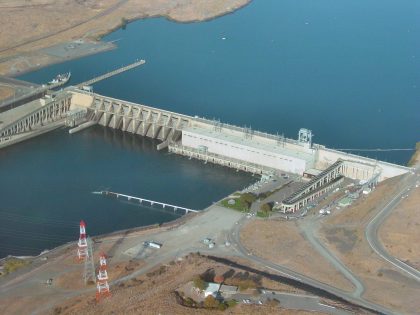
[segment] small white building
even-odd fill
[[[204,297],[211,295],[214,297],[216,297],[219,291],[220,285],[221,284],[217,283],[209,282],[207,287],[204,292]]]

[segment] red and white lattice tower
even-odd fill
[[[80,234],[78,244],[78,256],[79,260],[84,260],[85,258],[89,258],[89,254],[87,241],[86,234],[86,225],[84,221],[82,220],[80,223]]]
[[[97,284],[96,300],[99,301],[101,297],[106,297],[110,296],[110,293],[108,281],[108,276],[106,268],[107,267],[106,258],[105,254],[101,254],[100,257],[100,264],[97,279],[98,279]]]

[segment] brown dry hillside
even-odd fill
[[[181,22],[201,21],[232,12],[246,4],[251,0],[108,0],[97,1],[91,0],[0,0],[0,19],[1,23],[0,34],[0,74],[26,71],[31,68],[41,67],[51,63],[61,61],[48,55],[41,49],[80,38],[93,40],[119,27],[126,21],[149,17],[162,16]]]

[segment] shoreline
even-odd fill
[[[99,241],[100,242],[107,238],[115,236],[120,236],[120,238],[124,234],[128,235],[140,232],[144,232],[150,230],[170,230],[175,228],[184,224],[188,221],[197,216],[201,215],[211,209],[214,205],[218,205],[224,199],[238,191],[233,191],[235,192],[230,193],[223,197],[219,200],[211,204],[198,212],[190,212],[186,214],[182,215],[178,218],[166,222],[151,224],[143,226],[139,226],[131,228],[116,230],[109,232],[97,235],[91,236],[93,242]],[[22,256],[9,255],[5,257],[0,257],[0,263],[8,258],[31,259],[36,259],[41,257],[46,254],[53,253],[62,249],[63,249],[78,241],[73,239],[73,241],[69,241],[57,246],[50,249],[44,249],[40,254],[36,255],[20,255]],[[25,258],[18,258],[23,257]]]
[[[420,165],[420,141],[415,144],[415,151],[411,157],[407,164],[407,166],[411,167],[415,167],[418,165]]]
[[[208,209],[207,208],[197,213],[189,213],[173,220],[167,221],[167,222],[151,224],[143,226],[139,226],[131,228],[116,230],[110,232],[92,236],[87,235],[92,239],[93,243],[100,242],[110,237],[122,237],[124,234],[127,235],[143,232],[150,230],[163,230],[167,229],[169,230],[182,225],[187,221],[198,215]],[[74,241],[69,241],[57,246],[50,249],[45,249],[37,255],[22,255],[18,256],[14,255],[8,255],[4,257],[0,257],[0,262],[7,260],[9,258],[15,258],[25,260],[29,260],[36,259],[48,254],[56,252],[69,246],[77,244],[77,240],[72,240]]]
[[[134,22],[152,18],[163,18],[170,22],[184,24],[204,22],[208,22],[227,15],[232,14],[241,9],[242,9],[251,4],[252,0],[245,0],[248,1],[239,6],[231,8],[227,11],[222,12],[207,18],[197,18],[188,20],[184,20],[171,17],[169,13],[152,15],[150,14],[141,14],[136,17],[130,18],[121,17],[121,21],[114,26],[110,26],[103,31],[93,36],[80,36],[80,38],[85,38],[97,44],[106,43],[110,43],[103,41],[103,38],[112,33]],[[82,58],[115,49],[118,49],[118,45],[111,43],[114,47],[106,48],[77,56],[67,58],[63,58],[63,60],[54,60],[48,61],[44,64],[40,64],[33,67],[27,65],[18,72],[12,72],[10,68],[5,72],[0,74],[4,76],[15,78],[28,73],[35,71],[57,64]],[[41,51],[53,47],[56,45],[72,42],[69,40],[67,41],[56,41],[50,45],[46,46],[41,49],[15,53],[7,56],[7,59],[12,61],[24,57],[29,57],[33,54],[39,53]],[[15,50],[16,45],[9,48],[2,49],[2,51]],[[23,47],[31,43],[18,44],[19,47]],[[41,41],[49,37],[49,36],[38,39]],[[66,30],[67,31],[72,30],[70,29]]]
[[[105,42],[101,40],[99,41],[93,41],[99,44],[104,43],[109,43],[114,47],[105,47],[101,49],[94,52],[91,52],[72,57],[66,58],[63,60],[53,60],[45,64],[33,67],[28,67],[18,72],[14,73],[0,74],[2,76],[10,78],[19,79],[20,76],[33,72],[49,67],[54,65],[63,63],[91,56],[113,50],[118,49],[117,45],[110,42]],[[43,48],[46,49],[50,48],[59,43],[54,44],[54,45]],[[10,59],[12,59],[21,57],[17,55]]]

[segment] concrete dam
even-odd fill
[[[77,87],[69,87],[3,114],[3,121],[0,125],[0,147],[12,144],[62,126],[75,127],[68,132],[73,133],[96,124],[141,136],[160,140],[157,150],[168,148],[169,152],[251,173],[269,176],[280,176],[285,173],[296,174],[308,180],[301,188],[282,202],[281,208],[282,212],[294,212],[340,183],[344,177],[367,182],[373,185],[383,180],[409,172],[410,168],[331,149],[319,144],[312,143],[312,131],[303,128],[298,131],[298,139],[291,139],[280,136],[257,131],[195,116],[190,116],[100,95]]]
[[[380,181],[406,173],[411,168],[326,148],[322,145],[312,143],[312,135],[310,130],[300,129],[297,140],[218,122],[198,117],[185,115],[140,104],[133,103],[73,88],[69,90],[72,95],[71,100],[71,110],[86,109],[87,125],[94,123],[104,126],[152,138],[161,140],[160,148],[168,147],[168,151],[207,161],[258,174],[286,172],[303,176],[319,173],[332,165],[339,160],[344,161],[340,171],[343,176],[360,180],[368,180],[375,176]]]

